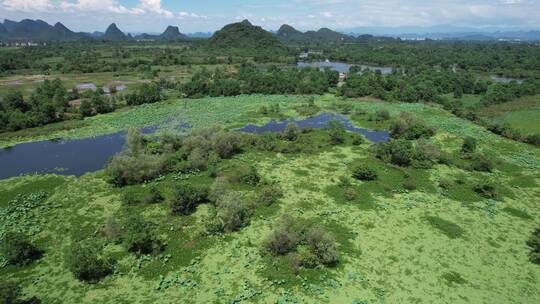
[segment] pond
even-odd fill
[[[390,140],[390,133],[387,131],[377,131],[354,127],[351,121],[346,116],[337,114],[323,113],[316,116],[300,120],[291,119],[280,121],[273,120],[262,126],[258,126],[251,124],[237,130],[248,133],[262,134],[266,132],[283,132],[289,123],[296,123],[301,128],[311,128],[318,129],[327,127],[329,122],[335,120],[340,121],[345,126],[346,130],[364,135],[369,140],[373,142],[386,142]]]
[[[112,134],[81,139],[42,141],[19,144],[9,148],[0,149],[0,179],[8,178],[25,174],[40,173],[49,173],[80,176],[88,172],[92,172],[102,169],[109,159],[114,155],[121,151],[125,143],[126,130]],[[142,129],[143,133],[147,134],[155,132],[156,127],[149,127]]]
[[[317,62],[298,62],[297,65],[299,67],[314,67],[318,68],[323,69],[327,67],[332,69],[341,73],[348,73],[353,64],[339,62],[323,61]],[[391,74],[395,70],[391,67],[385,67],[366,65],[360,64],[358,65],[362,70],[379,71],[383,74]]]
[[[495,82],[502,83],[510,83],[514,81],[519,84],[521,84],[525,81],[522,79],[520,79],[507,77],[492,75],[489,78]]]

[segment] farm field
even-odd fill
[[[540,151],[491,133],[438,107],[422,104],[389,103],[364,99],[342,99],[324,94],[313,99],[322,112],[339,112],[345,103],[352,108],[350,117],[357,127],[384,129],[388,123],[374,123],[369,116],[385,109],[393,120],[404,112],[437,131],[432,140],[452,161],[424,169],[401,167],[375,158],[370,143],[352,144],[349,138],[339,145],[328,145],[328,131],[316,130],[301,136],[313,136],[310,143],[322,145],[314,150],[281,153],[248,148],[231,158],[218,163],[218,176],[231,179],[231,187],[253,206],[248,224],[235,232],[215,235],[207,233],[205,220],[214,209],[209,202],[202,204],[190,215],[171,215],[169,202],[174,196],[173,189],[179,185],[212,185],[217,178],[209,171],[186,173],[167,173],[145,183],[121,187],[111,185],[104,170],[87,174],[79,178],[56,175],[22,176],[0,181],[1,232],[16,224],[29,232],[32,242],[44,250],[42,258],[26,267],[4,266],[0,271],[1,278],[18,279],[25,295],[38,295],[46,303],[64,302],[75,303],[179,303],[221,303],[225,302],[290,303],[534,303],[540,301],[539,268],[530,264],[526,242],[540,215]],[[57,137],[74,138],[110,133],[122,129],[163,123],[163,129],[186,122],[196,129],[220,125],[232,130],[250,123],[265,124],[272,116],[259,113],[261,108],[279,104],[283,117],[303,117],[297,110],[309,97],[252,95],[246,96],[167,101],[87,118],[83,127],[30,138],[22,138],[1,142],[5,146],[19,142]],[[340,261],[334,267],[294,268],[287,255],[275,257],[264,250],[264,241],[288,215],[306,228],[317,223],[334,236]],[[71,245],[88,235],[103,239],[103,255],[116,261],[114,272],[95,284],[80,283],[64,265]],[[101,235],[112,219],[121,222],[133,212],[151,223],[156,235],[165,245],[164,250],[156,255],[136,255],[127,251],[124,246]],[[262,187],[233,179],[235,169],[246,165],[254,168],[262,180],[279,184],[283,195],[269,207],[256,202]],[[464,137],[476,138],[480,152],[493,162],[492,172],[472,171],[456,164],[467,162],[459,156]],[[164,195],[164,203],[127,205],[122,198],[128,192],[144,193],[154,186]],[[367,162],[378,174],[377,180],[365,181],[352,178],[351,163]],[[489,198],[473,189],[487,180],[497,193]]]

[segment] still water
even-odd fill
[[[314,67],[318,68],[323,69],[327,67],[332,69],[341,73],[348,73],[353,65],[345,63],[339,62],[322,61],[318,62],[298,62],[297,65],[299,67]],[[362,70],[379,71],[383,74],[391,74],[395,70],[391,67],[385,67],[366,65],[358,65]]]
[[[262,126],[258,126],[251,124],[239,129],[239,131],[250,133],[261,134],[267,132],[280,132],[284,131],[289,123],[296,123],[301,128],[311,128],[318,129],[327,127],[329,122],[335,120],[340,121],[345,126],[346,130],[364,135],[369,140],[373,142],[386,142],[390,140],[390,133],[387,131],[376,131],[354,127],[351,121],[346,116],[337,114],[323,113],[316,116],[301,120],[287,119],[289,120],[277,121],[273,120]]]

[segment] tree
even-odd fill
[[[112,273],[113,269],[113,265],[112,262],[102,257],[102,244],[92,239],[88,239],[86,240],[73,242],[66,256],[66,266],[79,280],[87,282],[94,283]]]
[[[174,191],[173,197],[171,201],[171,210],[173,214],[180,215],[189,215],[193,213],[198,205],[208,200],[208,195],[206,189],[189,185],[184,185],[177,187]]]
[[[373,169],[363,163],[357,163],[353,165],[352,176],[352,177],[356,179],[365,181],[376,180],[377,178],[377,172]]]
[[[470,136],[465,138],[462,147],[462,151],[466,153],[472,153],[476,151],[477,143],[476,139]]]
[[[346,132],[345,127],[342,122],[335,120],[333,120],[328,123],[328,133],[330,137],[330,140],[332,144],[341,144],[345,142],[345,138]]]
[[[18,298],[20,295],[21,290],[19,286],[16,284],[12,282],[2,280],[1,282],[0,280],[0,304],[15,304],[19,303]]]
[[[161,241],[157,239],[153,232],[153,228],[151,224],[143,219],[141,215],[134,213],[129,216],[125,221],[122,239],[125,246],[128,251],[135,253],[139,255],[143,254],[158,253],[162,251],[164,246]]]
[[[294,141],[298,138],[300,131],[298,125],[295,123],[288,123],[285,130],[284,130],[282,135],[284,139],[288,140],[289,141]]]
[[[92,116],[93,112],[92,104],[87,100],[85,99],[83,99],[79,107],[79,113],[81,116],[82,117],[87,117]]]
[[[312,251],[318,258],[321,264],[332,266],[338,263],[338,254],[335,242],[331,235],[318,226],[315,226],[308,230],[305,237],[307,243],[310,247]]]
[[[216,219],[218,223],[219,230],[223,232],[230,232],[237,231],[248,223],[250,215],[249,210],[242,201],[239,193],[234,191],[229,191],[219,199],[217,210],[217,215]]]
[[[3,101],[5,107],[11,110],[18,110],[22,112],[27,112],[25,111],[29,110],[29,106],[25,103],[22,92],[18,91],[8,91],[8,93],[4,96]]]
[[[37,259],[41,257],[42,253],[39,249],[32,245],[29,239],[24,234],[15,232],[7,232],[4,236],[1,245],[0,249],[3,256],[10,264],[15,265],[26,265]]]
[[[276,256],[280,255],[284,255],[294,250],[298,244],[300,240],[300,234],[295,230],[293,219],[286,217],[279,222],[277,226],[267,238],[263,242],[264,246],[272,255]]]

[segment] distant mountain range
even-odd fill
[[[72,31],[59,22],[53,26],[41,20],[35,20],[25,19],[19,22],[7,20],[0,24],[0,41],[32,41],[36,42],[49,41],[88,41],[92,40],[105,41],[119,41],[142,40],[152,40],[171,41],[186,40],[189,38],[185,35],[180,33],[179,28],[174,26],[169,26],[161,35],[155,35],[141,34],[133,37],[129,34],[125,34],[119,29],[115,23],[111,24],[104,33],[100,32],[86,33],[78,33]]]
[[[208,40],[209,45],[213,47],[244,47],[248,45],[253,47],[280,46],[284,43],[327,43],[360,42],[375,39],[379,40],[397,38],[415,40],[422,40],[426,39],[443,40],[494,41],[499,40],[518,41],[540,41],[540,30],[499,31],[477,30],[469,28],[446,26],[438,26],[426,28],[414,27],[387,28],[383,27],[367,27],[348,29],[337,31],[326,28],[322,28],[316,31],[310,31],[302,32],[287,24],[282,25],[277,32],[269,32],[258,26],[254,26],[247,20],[227,25],[215,33],[202,33],[182,34],[177,26],[170,26],[161,34],[138,34],[134,36],[124,33],[113,23],[103,32],[84,33],[72,31],[61,23],[51,25],[41,20],[35,20],[25,19],[19,22],[6,19],[0,26],[0,41],[30,41],[34,42],[55,41],[128,41],[132,40],[173,41],[182,41],[195,38]]]
[[[416,40],[421,39],[446,40],[457,40],[480,41],[492,41],[496,40],[519,41],[540,41],[540,31],[514,31],[512,32],[469,32],[447,33],[429,33],[423,34],[409,33],[398,35],[396,36],[402,39],[412,39]]]
[[[412,26],[404,27],[361,27],[346,29],[342,29],[341,32],[348,33],[354,37],[362,33],[369,33],[374,35],[406,39],[424,39],[447,40],[472,40],[479,41],[502,40],[540,41],[540,31],[528,29],[510,30],[502,30],[499,28],[491,28],[479,29],[467,27],[460,27],[449,25],[440,25],[428,27],[416,27]]]
[[[281,26],[276,34],[281,40],[289,42],[306,43],[320,43],[343,42],[353,42],[357,39],[355,37],[347,35],[331,30],[327,28],[322,28],[317,31],[312,31],[302,32],[289,25],[285,24]]]

